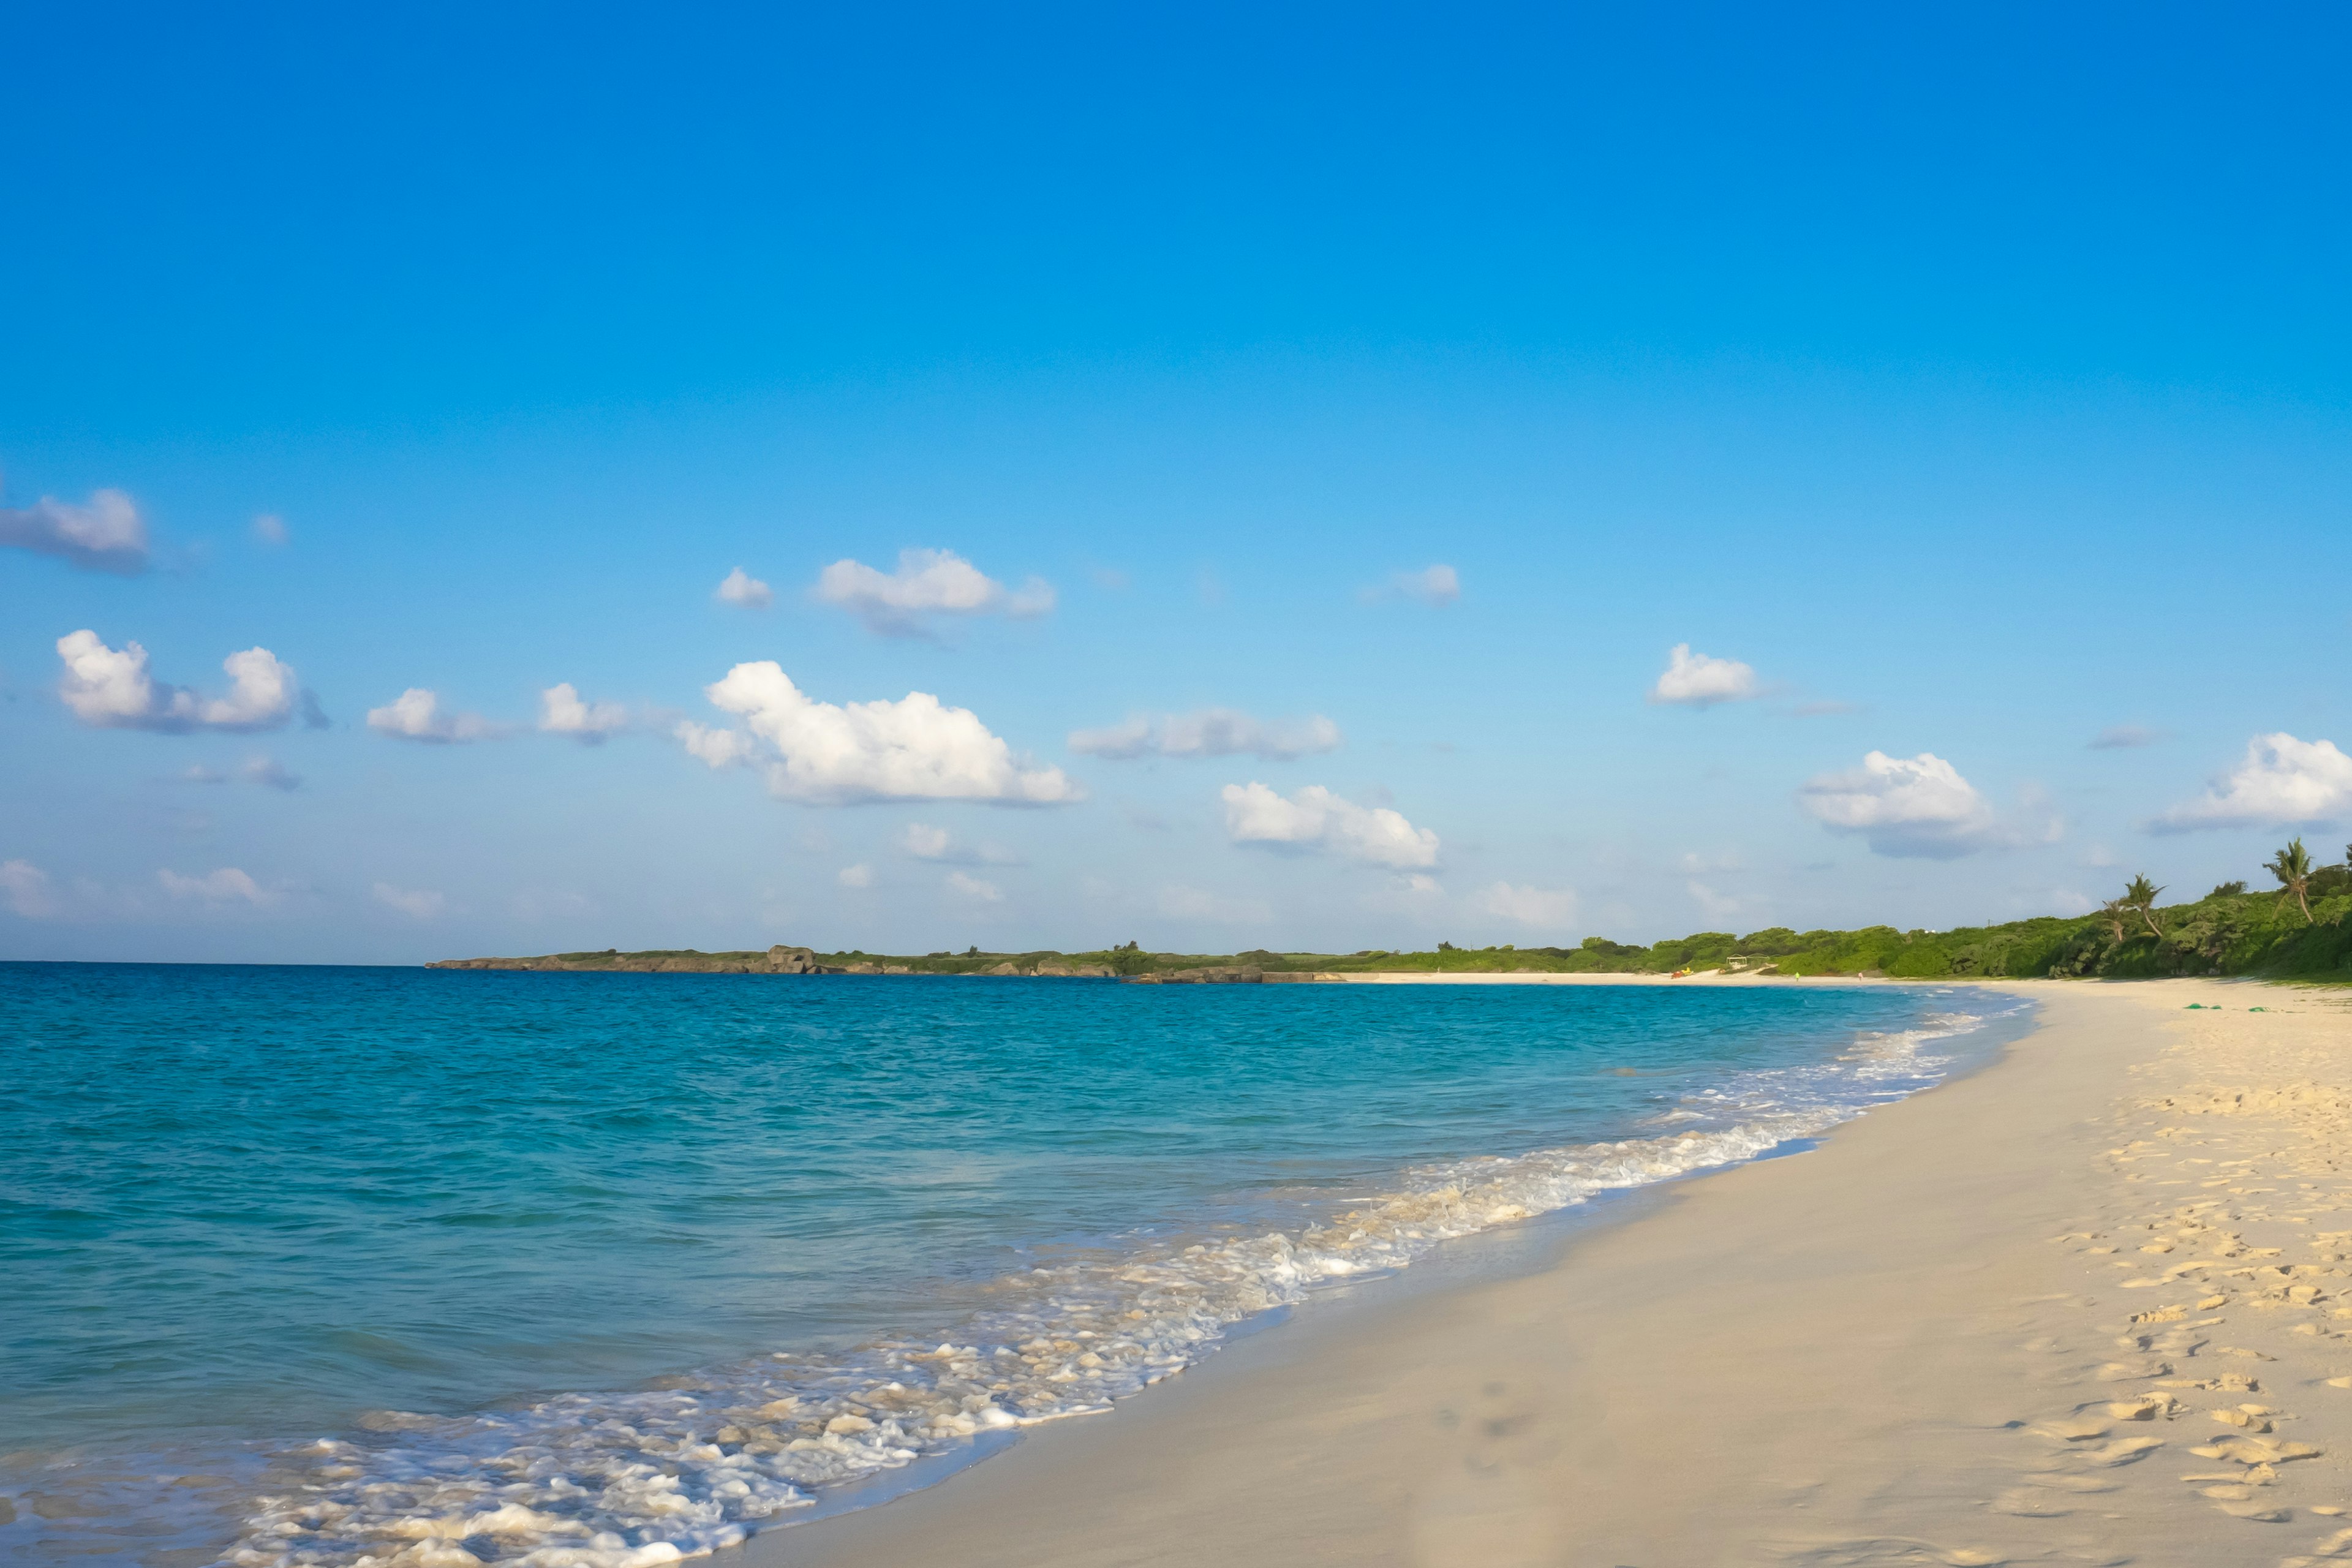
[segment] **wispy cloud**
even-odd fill
[[[1265,924],[1272,920],[1272,910],[1261,900],[1232,898],[1184,884],[1169,884],[1159,889],[1155,902],[1160,912],[1169,918],[1226,924]]]
[[[944,886],[957,896],[977,903],[994,903],[1003,901],[1003,893],[997,884],[960,871],[950,871],[944,879]]]
[[[1132,760],[1146,757],[1217,757],[1249,753],[1266,760],[1288,760],[1338,750],[1344,739],[1337,723],[1320,715],[1266,722],[1234,710],[1213,707],[1187,714],[1134,715],[1119,726],[1072,731],[1066,739],[1071,751],[1111,760]]]
[[[2109,750],[2142,748],[2154,745],[2167,738],[2164,732],[2155,729],[2133,724],[2109,726],[2103,730],[2088,742],[2088,749]]]
[[[1450,564],[1434,563],[1423,569],[1392,573],[1384,584],[1362,590],[1359,596],[1367,604],[1375,604],[1392,597],[1402,597],[1433,608],[1450,606],[1461,597],[1461,582],[1457,570]]]
[[[0,508],[0,545],[59,558],[79,568],[126,576],[143,574],[151,564],[146,523],[132,498],[119,489],[105,489],[94,491],[88,501],[78,505],[45,496],[27,508]]]
[[[841,887],[851,889],[866,889],[872,887],[875,881],[875,875],[871,865],[864,863],[858,863],[842,868],[836,874],[836,880]]]
[[[250,531],[256,542],[273,547],[287,544],[289,535],[288,526],[280,514],[264,512],[256,515],[251,519]]]
[[[373,884],[372,894],[376,902],[415,920],[428,921],[438,918],[446,909],[446,896],[438,890],[404,889],[385,882],[378,881]]]
[[[849,558],[824,567],[814,590],[816,598],[855,613],[871,631],[883,636],[927,636],[937,617],[1001,615],[1021,619],[1049,614],[1055,605],[1055,590],[1042,579],[1032,576],[1018,589],[1009,589],[950,550],[908,549],[900,552],[896,571],[886,573]]]
[[[1476,909],[1532,927],[1557,930],[1573,925],[1580,908],[1578,894],[1571,889],[1545,889],[1532,885],[1517,885],[1498,880],[1474,895],[1471,901]]]
[[[389,704],[367,710],[367,727],[393,738],[431,744],[456,744],[501,737],[507,733],[507,728],[473,712],[444,710],[437,694],[429,689],[410,688]]]
[[[175,899],[210,905],[242,904],[259,907],[273,902],[277,895],[260,887],[246,871],[236,868],[221,868],[205,875],[194,877],[182,875],[168,868],[159,869],[156,879],[164,892]]]
[[[48,873],[21,858],[0,861],[0,901],[4,901],[12,913],[23,919],[52,919],[59,910]]]
[[[911,858],[942,864],[1005,865],[1015,863],[1013,855],[996,846],[961,844],[947,828],[918,822],[907,824],[898,837],[902,850]]]

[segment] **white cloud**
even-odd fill
[[[1860,835],[1874,852],[1891,857],[1948,858],[2001,846],[2013,840],[2000,828],[1990,805],[1949,763],[1928,752],[1901,760],[1873,750],[1858,770],[1818,776],[1802,786],[1798,797],[1803,809],[1833,832]]]
[[[713,595],[718,602],[747,608],[762,609],[769,607],[773,602],[773,593],[769,584],[748,574],[741,566],[736,566],[721,582]]]
[[[906,825],[899,837],[900,848],[911,858],[940,863],[1006,865],[1014,863],[1015,858],[1009,852],[992,845],[970,846],[957,842],[948,829],[918,822]]]
[[[704,691],[715,707],[741,717],[749,733],[682,724],[677,733],[690,752],[715,768],[754,757],[754,736],[775,753],[763,768],[768,788],[778,798],[814,804],[849,804],[887,800],[958,799],[1007,805],[1056,805],[1082,799],[1082,791],[1056,767],[1023,767],[1004,741],[994,735],[968,710],[945,706],[933,695],[912,691],[903,700],[835,705],[814,700],[799,690],[774,660],[739,664]]]
[[[158,881],[165,892],[173,898],[195,900],[209,904],[241,902],[259,907],[272,901],[273,895],[259,887],[247,872],[235,868],[222,868],[202,877],[185,877],[164,868],[157,872]]]
[[[150,563],[145,522],[132,500],[120,489],[97,489],[87,502],[79,506],[45,496],[29,507],[17,509],[0,507],[0,544],[61,558],[82,569],[131,576],[144,572]]]
[[[376,901],[398,912],[420,921],[428,921],[437,917],[444,911],[446,901],[444,894],[436,890],[405,889],[379,880],[373,884],[372,893]]]
[[[740,731],[703,725],[692,721],[681,721],[672,733],[688,752],[714,770],[719,770],[750,762],[756,753],[757,746],[752,737]]]
[[[2152,831],[2171,832],[2243,826],[2317,823],[2352,816],[2352,759],[2327,740],[2305,742],[2283,731],[2253,737],[2238,766],[2213,781],[2201,797],[2175,806],[2147,825]]]
[[[251,521],[251,532],[256,540],[268,545],[278,546],[285,544],[289,538],[289,531],[282,517],[274,513],[258,513]]]
[[[1318,785],[1305,786],[1287,798],[1255,780],[1247,785],[1226,785],[1222,792],[1229,836],[1234,842],[1311,847],[1362,862],[1401,868],[1431,867],[1436,863],[1440,839],[1432,830],[1415,828],[1402,814],[1386,807],[1368,808],[1349,801]]]
[[[276,760],[266,756],[256,756],[247,759],[238,769],[238,777],[246,782],[287,792],[299,789],[302,780]]]
[[[859,863],[841,868],[837,874],[838,884],[845,888],[863,889],[871,887],[876,879],[870,864]]]
[[[1436,563],[1417,571],[1393,573],[1385,588],[1367,588],[1360,595],[1366,603],[1376,603],[1392,594],[1410,598],[1433,607],[1442,607],[1452,605],[1459,599],[1461,591],[1459,575],[1455,568],[1449,564]]]
[[[944,879],[944,884],[949,890],[961,897],[976,902],[992,903],[1003,901],[1003,894],[997,885],[985,879],[975,878],[961,871],[950,871]]]
[[[571,736],[585,744],[599,744],[610,735],[628,726],[627,710],[622,704],[604,701],[583,702],[572,684],[563,681],[541,692],[541,712],[538,728],[542,731]]]
[[[1554,929],[1567,927],[1576,920],[1579,907],[1578,895],[1571,889],[1547,889],[1530,885],[1517,886],[1499,880],[1475,894],[1473,900],[1478,909],[1529,926]]]
[[[1130,760],[1146,756],[1205,757],[1252,754],[1266,760],[1286,760],[1333,751],[1342,743],[1342,735],[1335,722],[1321,715],[1265,722],[1233,709],[1211,708],[1187,714],[1136,715],[1116,727],[1072,731],[1066,739],[1071,751],[1111,760]]]
[[[47,919],[57,912],[58,907],[51,891],[51,883],[47,873],[22,859],[10,859],[0,863],[0,897],[14,914],[26,919]]]
[[[1737,855],[1727,854],[1710,857],[1693,852],[1687,852],[1680,858],[1678,864],[1680,869],[1686,874],[1693,875],[1736,873],[1746,868]]]
[[[2127,724],[2108,727],[2103,730],[2088,743],[2089,749],[2111,750],[2141,748],[2156,744],[2167,738],[2162,731],[2144,726]]]
[[[232,681],[227,696],[207,700],[192,690],[154,681],[148,672],[148,652],[137,641],[128,641],[120,651],[108,647],[91,629],[80,629],[58,639],[55,646],[65,668],[58,689],[61,700],[85,725],[182,732],[203,729],[247,732],[281,727],[292,713],[297,692],[295,671],[261,647],[232,654],[222,662]]]
[[[937,860],[946,858],[951,847],[951,836],[946,829],[919,823],[908,823],[900,835],[902,847],[908,855],[919,858]]]
[[[1160,914],[1175,919],[1203,921],[1232,924],[1265,924],[1272,919],[1271,910],[1263,901],[1228,898],[1202,889],[1181,884],[1170,884],[1160,889],[1156,902]]]
[[[1700,907],[1706,920],[1718,921],[1727,921],[1738,914],[1743,906],[1743,900],[1725,894],[1696,879],[1686,881],[1686,891]]]
[[[389,704],[367,710],[367,727],[391,737],[427,743],[463,743],[503,735],[503,728],[476,713],[445,711],[432,689],[411,688]]]
[[[1040,578],[1030,577],[1019,590],[1010,590],[950,550],[908,549],[900,552],[897,571],[888,574],[849,558],[824,567],[814,590],[817,598],[856,614],[872,631],[887,636],[926,635],[928,616],[1002,614],[1017,618],[1043,616],[1055,608],[1055,591]]]
[[[1750,666],[1738,661],[1694,654],[1687,643],[1676,645],[1669,652],[1669,664],[1648,695],[1652,703],[1708,707],[1723,702],[1750,700],[1759,694],[1757,674]]]

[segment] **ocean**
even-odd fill
[[[725,1546],[922,1458],[950,1463],[1038,1421],[1101,1412],[1316,1290],[1403,1268],[1447,1240],[1791,1146],[1883,1101],[1926,1087],[2022,1026],[2022,1003],[1955,989],[1874,987],[1129,986],[1090,981],[541,974],[398,969],[16,964],[0,970],[0,1552],[32,1564],[638,1568]]]

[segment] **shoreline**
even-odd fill
[[[793,1568],[950,1552],[966,1563],[1290,1562],[1519,1563],[2173,1562],[2278,1563],[2282,1552],[2352,1552],[2340,1507],[2352,1506],[2352,1350],[2335,1319],[2329,1258],[2254,1255],[2341,1226],[2328,1245],[2352,1248],[2352,1197],[2311,1166],[2310,1214],[2272,1215],[2265,1189],[2207,1178],[2202,1215],[2232,1221],[2229,1255],[2158,1272],[2145,1257],[2185,1239],[2124,1247],[2113,1235],[2147,1204],[2123,1162],[2181,1113],[2147,1106],[2235,1073],[2234,1103],[2305,1108],[2299,1138],[2338,1141],[2352,1169],[2351,1099],[2309,1089],[2329,1072],[2352,1082],[2352,1013],[2339,998],[2243,982],[2191,980],[2090,987],[2002,983],[2042,1004],[2039,1026],[1976,1071],[1849,1121],[1801,1156],[1752,1162],[1661,1186],[1631,1218],[1580,1228],[1530,1274],[1355,1296],[1245,1339],[1101,1420],[1058,1422],[931,1486],[829,1519],[776,1522],[740,1549],[745,1568]],[[2252,1113],[2171,1129],[2170,1144],[2196,1136],[2252,1162],[2281,1160],[2279,1131]],[[1515,976],[1473,983],[1688,984],[1658,976]]]

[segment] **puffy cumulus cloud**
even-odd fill
[[[1756,671],[1746,663],[1693,653],[1689,643],[1675,645],[1669,652],[1669,664],[1652,689],[1648,699],[1652,703],[1706,707],[1755,698],[1759,690]]]
[[[1801,808],[1833,832],[1861,836],[1874,852],[1888,857],[1952,858],[2015,841],[2002,830],[1990,804],[1948,761],[1925,752],[1913,758],[1896,758],[1872,750],[1858,769],[1818,776],[1804,784],[1798,795]]]
[[[1362,807],[1319,785],[1307,785],[1287,797],[1255,781],[1244,785],[1226,785],[1223,790],[1227,832],[1234,842],[1316,848],[1357,861],[1402,869],[1434,866],[1438,858],[1439,837],[1431,830],[1414,827],[1402,815],[1388,807]]]
[[[1528,926],[1557,930],[1570,925],[1576,920],[1579,907],[1578,896],[1571,889],[1548,889],[1530,885],[1515,885],[1499,880],[1475,894],[1471,902],[1480,910]]]
[[[1111,760],[1132,760],[1148,756],[1216,757],[1246,754],[1277,762],[1334,751],[1343,742],[1338,724],[1322,715],[1265,722],[1233,709],[1211,708],[1182,715],[1135,715],[1118,726],[1072,731],[1066,740],[1071,751]]]
[[[0,862],[0,899],[16,916],[27,919],[52,919],[59,911],[48,874],[26,860],[14,858]]]
[[[813,592],[820,601],[842,607],[859,616],[871,631],[888,636],[926,636],[929,618],[940,616],[973,616],[998,614],[1022,618],[1046,615],[1055,606],[1055,590],[1040,578],[1030,577],[1019,590],[1010,590],[950,550],[910,549],[900,552],[897,570],[888,574],[849,558],[824,567]]]
[[[214,905],[242,903],[257,907],[271,902],[274,895],[261,888],[247,872],[236,868],[221,868],[200,877],[184,876],[167,868],[158,869],[157,879],[165,893],[175,899]]]
[[[505,732],[503,727],[472,712],[453,712],[443,709],[436,693],[428,689],[410,688],[392,702],[366,711],[367,727],[389,737],[431,744],[462,743],[499,737]]]
[[[584,702],[570,682],[562,682],[541,692],[541,710],[538,726],[541,731],[569,736],[585,744],[596,744],[627,726],[630,717],[622,704],[603,701]]]
[[[282,727],[293,712],[298,689],[294,670],[262,647],[231,654],[222,663],[232,682],[226,696],[208,699],[191,689],[158,682],[149,674],[147,651],[134,640],[117,651],[89,629],[81,629],[58,639],[55,645],[64,668],[58,689],[61,700],[83,724],[181,733],[200,730],[254,731]]]
[[[445,895],[436,890],[403,889],[392,884],[379,881],[373,884],[372,894],[375,901],[401,914],[418,921],[429,921],[442,914],[446,906]]]
[[[142,574],[150,565],[146,524],[132,499],[118,489],[97,489],[87,502],[77,505],[45,496],[26,508],[0,508],[0,544],[60,558],[81,569],[129,575]]]
[[[1385,585],[1364,589],[1360,596],[1366,604],[1374,604],[1392,596],[1402,596],[1433,607],[1444,607],[1454,604],[1460,598],[1461,587],[1458,572],[1451,564],[1434,563],[1420,570],[1392,573]]]
[[[2326,740],[2305,742],[2284,731],[2254,736],[2239,765],[2211,782],[2204,795],[2172,808],[2146,825],[2153,832],[2183,832],[2207,828],[2326,822],[2352,816],[2352,758]]]
[[[961,871],[950,871],[944,879],[944,886],[956,896],[976,903],[994,903],[1003,901],[1003,892],[995,883],[971,876]]]
[[[871,866],[864,862],[842,868],[837,874],[837,881],[841,887],[852,889],[867,889],[874,884],[875,875]]]
[[[1012,805],[1055,805],[1082,799],[1082,791],[1056,767],[1026,766],[968,710],[948,706],[932,695],[912,691],[904,699],[838,705],[814,700],[802,692],[773,660],[739,664],[704,691],[714,706],[742,718],[742,730],[713,729],[685,722],[675,733],[688,752],[714,768],[751,762],[761,763],[769,791],[778,798],[821,805],[897,800],[961,800]]]
[[[743,568],[737,566],[724,578],[714,592],[714,598],[720,603],[745,608],[764,609],[772,604],[774,595],[770,584],[747,574]]]

